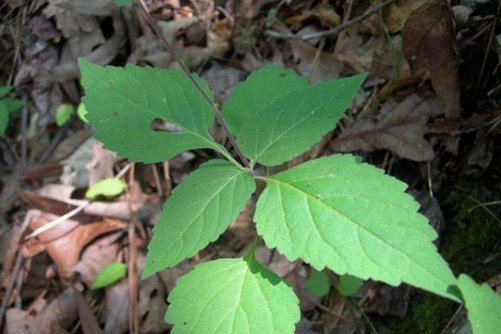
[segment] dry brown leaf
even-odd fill
[[[376,313],[380,315],[393,315],[403,317],[407,314],[407,310],[409,305],[409,299],[412,288],[405,284],[403,284],[397,287],[391,287],[382,283],[369,281],[362,287],[361,292],[363,295],[365,290],[369,297],[365,301],[362,306],[363,310],[370,313]]]
[[[105,319],[106,319],[105,324],[104,332],[110,334],[121,334],[127,332],[129,328],[129,285],[127,280],[123,280],[107,289],[105,297],[106,302]]]
[[[94,314],[93,313],[87,300],[81,293],[75,292],[79,318],[81,325],[84,334],[101,334],[103,333]]]
[[[91,286],[97,276],[102,270],[103,268],[112,263],[117,261],[117,257],[119,246],[115,241],[122,236],[122,232],[117,232],[98,239],[89,246],[85,248],[81,256],[81,260],[72,268],[73,272],[79,272],[81,281],[85,283],[89,287]]]
[[[291,47],[294,59],[297,65],[298,72],[302,75],[311,78],[313,83],[320,82],[339,78],[340,73],[343,68],[343,64],[337,60],[335,56],[329,53],[324,52],[305,42],[299,41],[289,41],[290,47]]]
[[[459,77],[458,77],[455,44],[455,36],[453,20],[453,16],[447,1],[442,0],[431,3],[428,3],[422,6],[411,14],[405,24],[403,31],[403,50],[413,72],[417,73],[424,70],[428,71],[434,90],[443,102],[445,106],[445,116],[449,119],[454,119],[460,117]]]
[[[401,1],[395,2],[385,7],[383,11],[383,15],[384,21],[389,32],[393,33],[400,32],[411,13],[430,0],[405,0]]]
[[[121,221],[109,219],[104,220],[87,224],[81,224],[77,221],[73,220],[68,220],[61,223],[41,234],[37,237],[29,240],[24,244],[22,250],[24,255],[28,257],[34,256],[43,250],[47,251],[55,263],[59,274],[62,279],[68,279],[73,273],[73,268],[77,263],[83,248],[89,244],[92,240],[105,233],[120,230],[125,228],[126,224]],[[33,216],[29,224],[29,229],[33,231],[41,227],[58,218],[58,216],[36,210],[29,210]]]
[[[142,320],[140,333],[162,333],[168,330],[172,326],[164,322],[165,313],[167,309],[166,296],[166,290],[159,277],[155,275],[148,278],[148,279],[141,281],[139,295],[139,316]]]
[[[434,156],[434,151],[430,143],[423,138],[425,131],[425,126],[429,116],[434,115],[439,107],[438,100],[431,98],[424,99],[416,95],[411,95],[399,104],[395,104],[391,99],[384,104],[377,119],[370,119],[358,120],[355,122],[335,140],[331,142],[330,146],[334,151],[343,152],[351,152],[359,150],[370,152],[376,149],[386,149],[403,158],[415,161],[428,161],[432,160]]]
[[[46,307],[42,311],[35,319],[32,323],[29,330],[29,334],[50,334],[71,331],[71,327],[78,316],[78,313],[76,297],[76,292],[73,288],[69,288],[62,293]]]
[[[5,317],[5,334],[27,334],[29,330],[30,325],[33,320],[28,311],[12,308],[7,311]]]
[[[365,31],[361,31],[356,27],[347,30],[339,34],[335,55],[338,60],[353,69],[357,72],[361,72],[369,70],[373,67],[373,59],[376,52],[381,54],[386,47],[386,43],[382,34],[371,36],[367,39]]]
[[[6,288],[11,275],[15,260],[18,247],[18,243],[21,237],[22,231],[22,227],[17,224],[11,224],[7,225],[0,225],[0,287]]]

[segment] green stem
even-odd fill
[[[256,235],[253,240],[251,247],[246,257],[245,257],[247,262],[254,261],[255,259],[255,253],[259,239],[259,237],[260,236]]]

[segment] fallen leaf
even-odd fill
[[[125,228],[126,224],[121,221],[109,219],[106,218],[101,221],[85,224],[81,224],[75,220],[67,220],[46,231],[35,238],[31,239],[24,243],[22,250],[25,256],[33,256],[43,250],[47,251],[55,263],[60,277],[64,280],[69,278],[73,272],[73,267],[77,264],[83,248],[100,235]],[[28,227],[32,232],[58,218],[59,216],[34,210],[30,210],[33,215]]]
[[[76,291],[72,288],[68,288],[53,301],[42,310],[39,315],[35,318],[30,327],[29,334],[51,334],[58,332],[71,331],[73,323],[78,318],[78,313]]]
[[[12,308],[6,311],[5,318],[5,334],[28,334],[30,325],[33,319],[28,312],[20,309]]]
[[[445,116],[449,119],[454,119],[460,117],[459,77],[458,77],[455,44],[455,35],[453,17],[450,6],[446,0],[432,2],[428,2],[415,11],[413,11],[406,22],[402,32],[403,36],[403,48],[405,56],[410,65],[413,72],[416,73],[425,70],[429,73],[434,90],[443,102],[445,106]]]
[[[139,299],[139,316],[142,320],[140,333],[163,333],[172,327],[164,321],[164,318],[167,307],[166,299],[167,295],[166,290],[159,277],[155,275],[148,278],[140,282]]]
[[[79,273],[81,281],[89,287],[91,287],[99,273],[108,265],[116,261],[119,249],[119,245],[116,241],[124,234],[121,232],[116,232],[100,238],[85,248],[78,263],[72,268],[73,271]]]
[[[313,83],[321,82],[339,78],[341,72],[344,66],[334,55],[320,50],[313,46],[305,42],[299,41],[288,41],[292,50],[293,55],[299,74],[311,78]]]
[[[122,280],[122,281],[106,290],[105,301],[106,299],[105,320],[106,318],[104,332],[110,334],[121,334],[127,332],[129,328],[129,286],[127,280]]]
[[[394,33],[400,32],[411,13],[430,0],[415,0],[409,1],[400,1],[392,3],[387,6],[383,9],[383,18],[387,28],[389,32]]]
[[[384,104],[377,119],[362,119],[355,122],[337,138],[330,143],[330,148],[335,151],[340,152],[351,152],[359,150],[370,152],[376,149],[386,149],[403,158],[415,161],[428,161],[432,160],[434,156],[434,151],[430,143],[422,137],[426,131],[426,124],[429,117],[437,113],[440,108],[436,99],[430,98],[424,99],[416,95],[411,95],[397,105],[392,99]]]
[[[103,333],[94,314],[93,313],[87,300],[81,293],[75,291],[79,318],[81,325],[84,334],[101,334]]]

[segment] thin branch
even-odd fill
[[[251,167],[248,160],[246,159],[229,130],[221,115],[221,112],[218,105],[207,95],[200,85],[193,77],[191,73],[164,35],[162,30],[150,13],[143,0],[135,0],[139,8],[145,19],[167,50],[178,64],[201,95],[211,106],[214,111],[217,122],[220,124],[227,137],[244,166],[250,169]]]
[[[327,36],[335,36],[344,30],[356,24],[361,22],[382,9],[387,6],[397,1],[398,0],[386,0],[374,6],[368,10],[363,14],[351,20],[345,22],[329,30],[313,33],[302,35],[302,36],[291,33],[282,33],[277,31],[271,30],[266,31],[267,35],[274,38],[284,39],[307,40],[319,38]]]

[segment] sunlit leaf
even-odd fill
[[[385,175],[383,170],[361,162],[351,155],[335,155],[314,160],[267,178],[267,186],[258,201],[255,217],[258,233],[262,235],[269,247],[275,247],[291,261],[299,257],[318,270],[327,267],[341,275],[347,273],[363,279],[372,278],[395,286],[404,282],[455,300],[460,300],[450,290],[455,284],[455,278],[447,264],[438,253],[432,241],[438,236],[423,215],[418,213],[419,205],[410,195],[405,194],[406,184],[392,177]]]
[[[188,176],[173,192],[165,204],[157,224],[153,230],[153,237],[149,245],[143,277],[149,276],[165,268],[174,266],[184,259],[193,256],[210,242],[216,240],[230,224],[234,222],[238,215],[245,207],[246,203],[255,189],[255,182],[247,171],[241,169],[228,162],[221,160],[212,160]]]
[[[221,259],[197,265],[193,271],[181,277],[173,291],[169,294],[168,301],[171,303],[166,314],[166,321],[175,325],[171,333],[244,334],[282,333],[287,334],[294,333],[294,327],[301,317],[297,297],[289,286],[277,276],[254,261],[247,262],[241,259]]]

